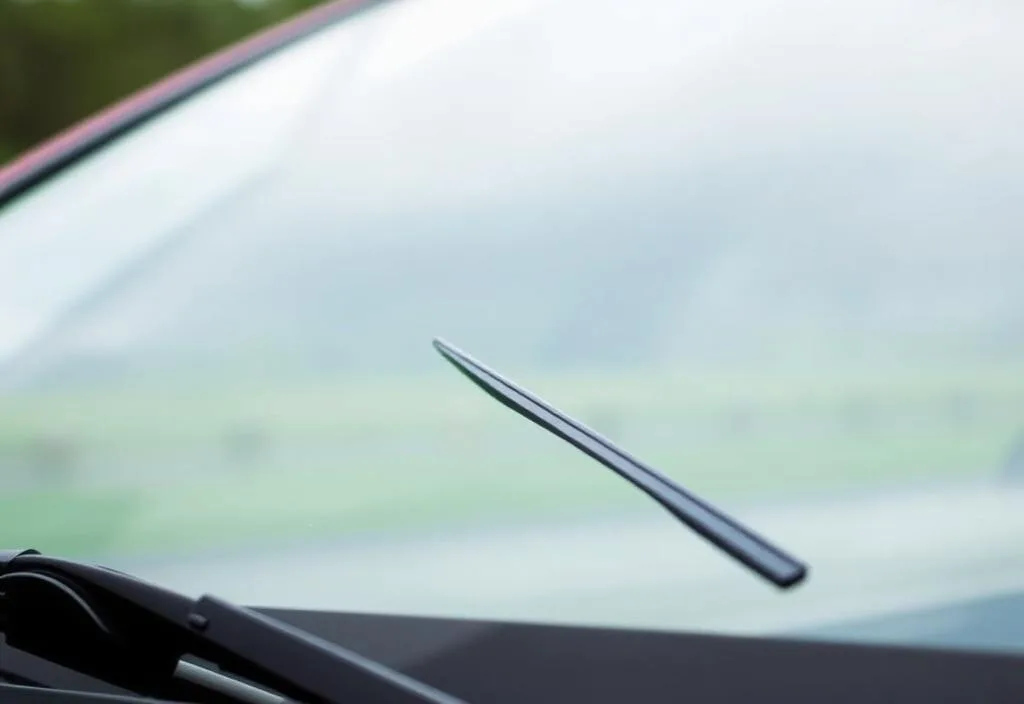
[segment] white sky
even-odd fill
[[[305,192],[308,199],[347,198],[353,212],[479,200],[521,189],[576,181],[613,168],[626,175],[630,162],[642,167],[676,153],[697,165],[735,157],[756,160],[846,140],[932,150],[951,168],[1010,169],[1024,158],[1024,79],[1023,4],[968,0],[787,0],[769,3],[758,0],[400,0],[363,15],[199,100],[98,158],[0,214],[0,359],[39,332],[53,316],[141,251],[151,248],[185,219],[290,151],[292,139],[318,139],[316,151],[294,156],[295,173],[324,175]],[[307,130],[302,122],[310,109],[320,118]]]

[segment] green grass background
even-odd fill
[[[456,375],[410,379],[309,378],[278,382],[115,384],[8,397],[0,401],[0,463],[7,483],[0,498],[0,542],[72,555],[174,552],[228,546],[257,540],[317,538],[382,531],[414,532],[438,526],[574,515],[607,510],[649,510],[643,497],[594,463],[491,400]],[[794,370],[742,374],[708,371],[642,375],[523,376],[523,381],[559,407],[593,425],[693,489],[715,500],[738,501],[806,492],[859,490],[922,480],[965,478],[999,473],[1024,423],[1024,367],[1004,366],[849,372]],[[41,438],[60,438],[73,450],[60,466],[46,469],[37,449]],[[259,435],[262,445],[249,454],[232,451],[229,438],[241,429]]]

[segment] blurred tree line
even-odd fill
[[[135,90],[196,59],[324,0],[0,0],[0,163]]]

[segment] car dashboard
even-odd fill
[[[1024,691],[1024,656],[1005,653],[890,645],[829,642],[808,638],[767,638],[373,614],[261,608],[264,613],[378,661],[467,702],[509,703],[701,702],[713,703],[760,702],[859,704],[866,702],[937,703],[948,702],[1019,702]],[[89,689],[93,694],[5,685],[0,691],[0,702],[69,704],[75,702],[146,701],[22,653],[4,652],[8,667],[15,666],[28,677],[76,690]]]

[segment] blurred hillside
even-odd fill
[[[262,0],[255,2],[233,0],[0,0],[0,163],[134,91],[192,61],[263,28],[323,1],[319,0]]]
[[[1005,25],[985,18],[987,31],[971,36],[973,61],[948,55],[946,33],[959,35],[962,18],[949,15],[925,33],[894,34],[883,47],[871,32],[825,48],[815,41],[836,18],[825,12],[802,27],[764,28],[736,14],[743,43],[724,40],[695,55],[668,32],[655,60],[646,26],[627,33],[616,23],[577,25],[589,0],[562,0],[543,12],[493,20],[468,39],[449,36],[427,51],[409,38],[439,31],[418,17],[331,29],[323,44],[246,73],[229,100],[194,103],[190,112],[149,128],[121,158],[132,164],[75,215],[75,179],[64,185],[66,241],[78,240],[88,216],[92,249],[110,243],[70,305],[25,302],[22,331],[0,340],[11,351],[0,378],[63,389],[72,380],[159,379],[242,376],[445,372],[422,344],[439,333],[515,369],[637,373],[658,367],[817,368],[836,376],[844,363],[858,370],[931,365],[983,369],[1024,359],[1024,240],[1019,236],[1022,172],[1019,94]],[[191,8],[196,43],[216,18],[285,9],[281,1],[252,8],[223,0],[135,3],[129,7]],[[33,273],[53,260],[30,262],[26,255],[0,272],[7,291],[32,290]],[[690,26],[686,2],[654,0],[660,25]],[[369,37],[350,61],[332,60],[347,36]],[[137,167],[173,151],[173,173]],[[273,96],[274,110],[254,110],[240,95]],[[918,89],[956,73],[958,91]],[[174,178],[178,195],[172,203],[164,197],[163,178]],[[793,49],[777,52],[778,30]],[[69,267],[78,270],[84,259],[68,254]],[[114,241],[131,231],[131,245]]]

